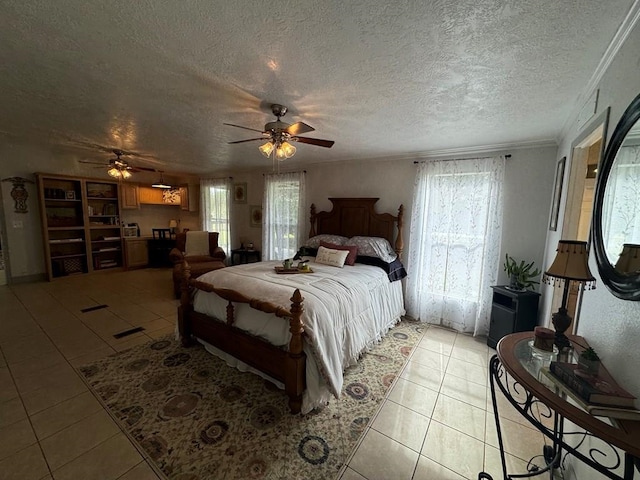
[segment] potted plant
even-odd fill
[[[510,283],[509,288],[518,291],[523,291],[531,288],[535,284],[539,284],[539,282],[534,279],[540,275],[541,271],[537,268],[534,269],[534,262],[527,263],[523,260],[519,263],[507,254],[506,255],[505,262],[503,266],[504,270],[510,277]]]
[[[578,359],[578,364],[580,369],[585,372],[591,375],[597,375],[599,370],[600,363],[600,359],[596,351],[591,347],[587,347],[579,354]]]

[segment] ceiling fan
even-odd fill
[[[108,168],[107,173],[114,178],[122,179],[126,179],[130,178],[132,173],[143,171],[157,172],[156,168],[144,167],[138,167],[130,166],[125,160],[121,159],[121,156],[130,154],[129,153],[118,149],[111,149],[111,152],[117,157],[115,158],[109,159],[108,163],[102,162],[96,162],[85,160],[79,160],[80,163],[99,165]]]
[[[258,148],[265,157],[270,157],[272,153],[276,159],[281,160],[292,157],[295,153],[297,149],[289,142],[297,142],[329,148],[333,146],[335,142],[330,140],[326,140],[300,136],[299,134],[311,132],[316,129],[303,122],[299,122],[292,124],[285,123],[280,120],[288,111],[287,107],[279,104],[271,104],[272,113],[277,117],[276,121],[266,123],[263,131],[248,127],[227,123],[223,123],[226,125],[262,133],[261,137],[229,142],[229,144],[235,144],[261,140],[268,140]]]

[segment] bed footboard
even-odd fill
[[[223,288],[217,288],[213,285],[190,278],[190,268],[186,260],[183,265],[183,277],[180,304],[178,311],[178,328],[182,343],[186,346],[192,344],[194,337],[200,338],[258,370],[285,384],[285,391],[289,398],[289,406],[292,413],[299,413],[301,409],[302,394],[306,386],[306,356],[303,350],[303,341],[304,327],[301,319],[303,311],[303,298],[299,290],[295,290],[291,298],[291,306],[289,310],[269,302],[249,297],[237,291]],[[234,326],[236,303],[246,303],[252,308],[288,320],[291,334],[288,351],[279,348]],[[214,293],[227,301],[226,319],[215,319],[193,310],[193,289]]]

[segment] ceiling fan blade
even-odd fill
[[[284,133],[285,132],[292,136],[295,136],[302,133],[306,133],[311,132],[316,130],[307,124],[303,122],[297,122],[284,129]]]
[[[323,147],[330,148],[334,145],[334,141],[320,139],[305,137],[295,137],[291,139],[299,142]]]
[[[236,144],[248,142],[260,140],[266,140],[265,136],[260,138],[255,138],[244,140],[229,142],[227,143],[232,144]]]
[[[109,164],[104,162],[96,162],[84,160],[78,160],[79,163],[89,164],[96,165],[109,166]]]
[[[223,125],[231,126],[248,130],[258,132],[263,133],[263,131],[252,128],[242,126],[228,123],[223,123]]]
[[[127,169],[133,172],[149,171],[150,172],[158,172],[158,170],[154,168],[147,167],[133,166],[128,166]]]
[[[149,154],[140,153],[132,151],[117,149],[113,149],[113,153],[120,156],[128,156],[144,158],[155,158],[153,155]]]
[[[97,150],[108,153],[113,153],[113,149],[96,143],[89,142],[67,138],[67,141],[76,146],[84,148],[88,148],[93,150]]]

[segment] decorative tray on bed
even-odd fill
[[[279,274],[296,274],[313,273],[313,269],[309,268],[307,270],[303,270],[296,268],[298,267],[287,268],[280,266],[275,266],[274,268],[276,273]]]

